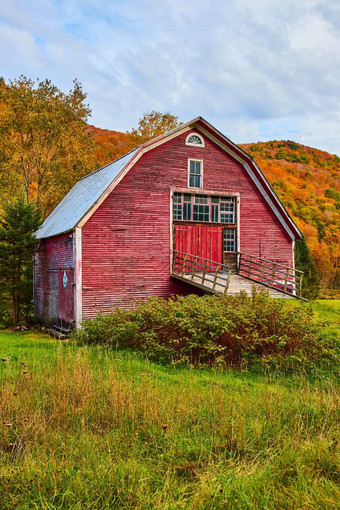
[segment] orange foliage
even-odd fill
[[[339,266],[340,210],[340,158],[323,151],[301,145],[291,141],[272,141],[247,144],[240,146],[254,158],[272,186],[280,199],[305,237],[318,268],[323,286],[340,284]]]
[[[97,167],[101,167],[117,159],[127,153],[129,149],[130,140],[129,135],[120,132],[103,129],[90,125],[88,128],[88,132],[93,136],[95,143],[95,158]]]

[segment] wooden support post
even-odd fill
[[[251,274],[251,270],[252,258],[254,257],[250,256],[249,267],[248,273],[248,277],[249,279]]]
[[[284,290],[286,293],[287,289],[288,279],[289,273],[289,269],[288,267],[286,271],[285,280]]]
[[[259,277],[259,281],[262,282],[262,278],[263,266],[264,261],[262,260],[261,259],[260,273]]]
[[[301,273],[299,280],[299,294],[298,294],[301,299],[302,296],[302,286],[303,274],[305,273]],[[295,289],[296,287],[296,276],[295,278]]]
[[[240,251],[238,254],[238,262],[237,273],[240,273],[240,270],[242,262],[242,254]]]
[[[175,250],[173,253],[172,269],[173,273],[175,272],[176,262],[177,255]]]
[[[202,277],[202,286],[203,284],[206,276],[207,268],[207,260],[205,260],[204,269]]]
[[[229,269],[227,279],[226,285],[225,287],[224,294],[228,294],[227,293],[229,286],[232,270],[230,269]]]
[[[276,265],[274,262],[273,266],[272,277],[270,286],[272,289],[274,282],[276,269]]]
[[[192,269],[192,274],[191,279],[193,280],[196,267],[197,261],[197,256],[195,256]]]
[[[220,265],[217,265],[214,278],[213,287],[213,289],[214,291],[216,286],[218,274],[220,267]]]
[[[184,275],[186,262],[187,258],[187,254],[185,254],[183,260],[182,265],[183,263],[182,268],[182,269],[181,276],[183,276]]]

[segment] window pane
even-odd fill
[[[174,203],[180,203],[182,202],[182,198],[181,193],[179,193],[175,192],[173,198]]]
[[[184,201],[183,208],[183,220],[191,221],[191,203],[185,202]]]
[[[182,205],[180,204],[174,204],[173,209],[173,219],[176,220],[181,220],[182,218]]]
[[[234,210],[234,203],[232,202],[222,202],[221,200],[220,207],[221,211],[229,211],[233,212]]]
[[[203,142],[200,136],[193,134],[188,138],[186,143],[189,144],[202,146],[203,144]]]
[[[235,223],[235,202],[233,198],[228,199],[224,198],[221,198],[220,205],[221,216],[220,221],[223,223]]]
[[[209,222],[209,206],[200,206],[203,208],[202,215],[202,221]]]
[[[222,213],[221,211],[220,218],[221,223],[226,223],[230,224],[234,223],[234,214],[232,213]]]
[[[190,172],[191,174],[200,175],[201,173],[201,162],[199,161],[190,161]]]
[[[189,186],[192,187],[201,187],[202,179],[202,162],[200,161],[196,161],[190,160],[189,171]]]
[[[224,229],[223,242],[223,250],[226,252],[235,252],[235,230],[233,229]]]
[[[208,222],[209,220],[209,206],[207,205],[198,205],[194,204],[193,207],[193,220],[196,221],[201,221]]]
[[[204,195],[195,195],[194,200],[195,203],[200,204],[208,204],[208,196]]]
[[[212,204],[211,207],[211,221],[214,222],[218,222],[218,205]]]
[[[174,205],[173,212],[175,220],[199,221],[229,224],[233,224],[236,222],[235,215],[235,202],[234,198],[220,197],[212,196],[201,194],[195,194],[174,192],[173,197],[173,203]],[[200,187],[201,183],[201,177],[196,175],[190,175],[189,181],[189,185],[193,187]],[[195,205],[202,205],[202,207],[193,207],[192,204]]]
[[[195,176],[194,179],[195,187],[199,188],[200,186],[201,188],[201,177],[199,176]]]

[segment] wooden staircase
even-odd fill
[[[175,251],[173,259],[172,277],[190,284],[199,288],[210,294],[218,294],[222,295],[226,294],[233,295],[241,291],[251,294],[253,287],[264,289],[265,288],[271,297],[276,298],[296,298],[303,299],[301,295],[303,273],[302,272],[265,259],[240,253],[238,255],[238,263],[236,268],[197,256]]]

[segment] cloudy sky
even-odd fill
[[[11,0],[0,4],[0,73],[7,81],[23,74],[31,78],[48,78],[63,91],[68,92],[75,77],[82,83],[93,113],[90,122],[99,127],[125,131],[137,126],[139,118],[148,110],[170,111],[185,122],[200,114],[236,143],[275,139],[289,139],[340,155],[340,0],[197,0],[188,3],[183,0],[48,0]]]

